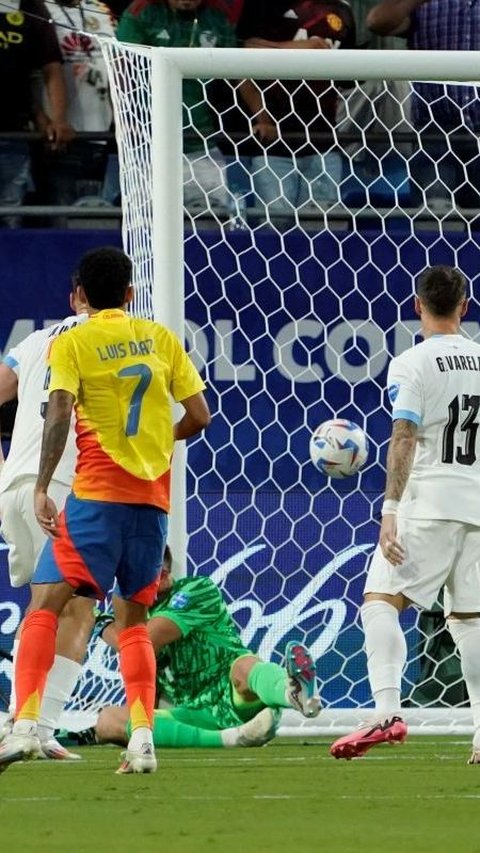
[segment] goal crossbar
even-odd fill
[[[480,51],[368,50],[351,49],[303,51],[288,49],[257,48],[253,49],[235,48],[161,48],[122,44],[130,51],[159,58],[185,78],[218,78],[231,79],[249,77],[259,79],[324,79],[345,80],[358,79],[360,73],[363,80],[396,80],[472,82],[472,70],[480,66]]]

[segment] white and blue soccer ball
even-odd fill
[[[369,449],[369,443],[366,435],[362,428],[355,423],[345,419],[333,419],[324,422],[316,428],[311,437],[309,449],[311,460],[319,472],[331,478],[346,478],[358,472],[367,460]]]

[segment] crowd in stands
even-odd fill
[[[88,201],[108,205],[121,204],[107,69],[96,36],[101,35],[136,44],[170,47],[230,47],[322,50],[404,46],[417,49],[477,50],[480,45],[480,3],[463,0],[315,0],[132,0],[110,0],[108,7],[100,0],[0,0],[0,73],[4,82],[3,106],[0,118],[0,207],[14,208],[31,200],[36,205],[71,206]],[[331,81],[239,81],[235,87],[217,80],[207,86],[196,80],[184,80],[184,188],[186,209],[224,214],[231,192],[254,198],[267,214],[288,220],[297,211],[314,212],[342,201],[340,188],[348,160],[366,168],[354,132],[378,122],[380,107],[372,113],[372,91],[376,105],[383,85],[383,121],[398,129],[410,112],[398,106],[404,95],[379,83],[332,85]],[[480,208],[478,154],[480,104],[475,87],[420,84],[411,98],[411,121],[422,143],[411,160],[412,202],[421,206],[425,186],[432,204]],[[23,220],[14,210],[0,217],[1,226],[17,227]],[[448,139],[439,137],[440,130],[448,131]],[[63,224],[61,215],[50,223]]]

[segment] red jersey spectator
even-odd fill
[[[295,211],[337,201],[342,168],[341,154],[335,149],[333,130],[336,122],[336,92],[330,81],[295,81],[285,80],[273,85],[271,81],[252,82],[245,98],[245,87],[242,92],[253,115],[253,131],[257,140],[257,149],[252,158],[252,167],[255,190],[271,213],[292,217]],[[237,28],[238,39],[248,48],[333,49],[356,46],[355,23],[349,4],[343,0],[276,0],[275,6],[268,0],[246,0]],[[315,138],[315,134],[323,134],[323,138]]]

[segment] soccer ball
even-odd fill
[[[321,424],[311,435],[309,449],[312,462],[321,473],[332,478],[345,478],[357,473],[364,464],[368,456],[369,445],[368,440],[363,430],[358,425],[351,421],[343,419],[332,419]]]

